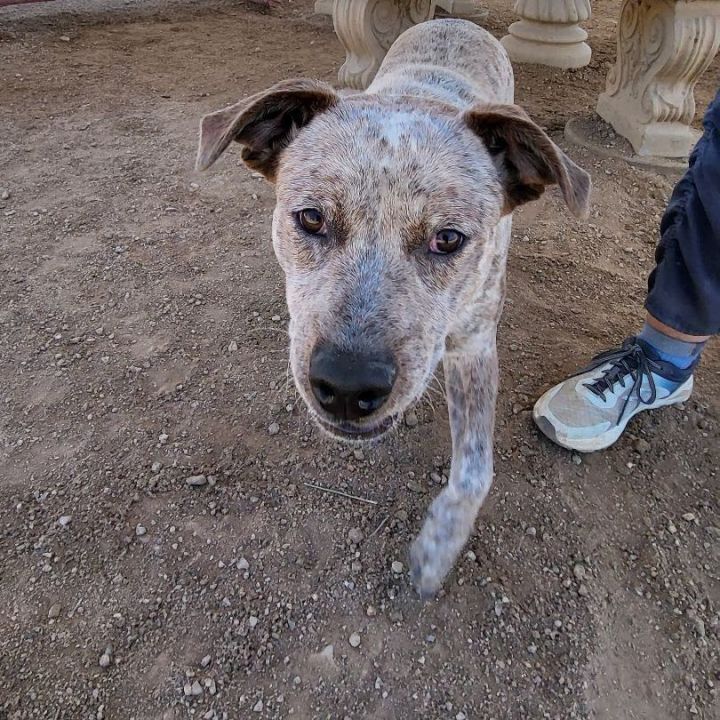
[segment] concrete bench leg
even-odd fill
[[[618,30],[616,63],[608,74],[605,92],[599,96],[597,113],[631,143],[636,153],[641,156],[686,157],[699,136],[689,126],[695,114],[694,85],[716,55],[720,43],[720,2],[712,0],[624,0]]]
[[[430,19],[434,16],[435,0],[334,0],[333,11],[333,20],[336,33],[346,50],[346,60],[339,72],[340,83],[351,88],[364,89],[370,84],[391,44],[406,29],[413,25]]]
[[[514,12],[522,18],[510,26],[508,35],[504,36],[501,41],[513,62],[549,65],[566,69],[583,67],[589,63],[592,51],[585,41],[588,34],[578,25],[591,17],[590,0],[517,0],[514,7]]]

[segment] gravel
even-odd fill
[[[407,551],[450,473],[451,445],[444,398],[433,387],[392,434],[362,448],[332,442],[315,426],[287,374],[288,345],[282,274],[269,244],[274,188],[240,167],[236,143],[210,172],[198,176],[190,171],[198,118],[230,100],[296,73],[333,80],[343,55],[328,18],[312,18],[312,0],[282,3],[266,17],[248,13],[244,3],[109,0],[117,5],[64,1],[1,9],[0,60],[7,79],[0,104],[2,181],[0,260],[0,331],[1,547],[0,717],[22,720],[151,718],[159,720],[316,717],[477,718],[587,720],[588,708],[621,703],[627,717],[711,717],[717,701],[718,612],[713,593],[720,520],[716,484],[720,460],[719,347],[708,343],[695,394],[685,405],[639,415],[610,451],[584,456],[578,465],[535,430],[530,413],[536,395],[604,343],[621,338],[636,315],[671,181],[573,147],[568,152],[594,172],[593,214],[582,226],[568,217],[554,192],[515,218],[517,240],[510,248],[507,302],[498,338],[502,380],[496,415],[495,482],[439,598],[423,603],[407,578]],[[572,75],[533,65],[516,66],[521,98],[564,147],[561,126],[580,107],[592,108],[606,71],[595,62]],[[614,57],[611,23],[598,21],[592,33],[597,57]],[[376,505],[305,488],[306,481],[375,501]],[[619,694],[615,680],[624,677],[653,691]],[[697,85],[698,106],[707,102],[709,73]],[[239,69],[222,79],[222,58],[234,58]],[[115,649],[102,669],[98,662],[108,643]],[[491,0],[491,20],[508,11]],[[637,437],[645,438],[653,449],[638,452]],[[238,45],[238,28],[255,41]],[[186,483],[203,473],[204,487]]]

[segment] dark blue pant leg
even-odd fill
[[[656,252],[656,267],[649,277],[646,308],[651,315],[665,324],[681,332],[692,335],[711,335],[720,333],[720,90],[706,112],[704,120],[704,134],[692,152],[687,172],[675,187],[661,223],[661,239]]]

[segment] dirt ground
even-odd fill
[[[305,75],[333,81],[344,54],[327,18],[312,16],[310,0],[296,0],[264,15],[239,2],[118,2],[7,7],[0,17],[0,719],[147,720],[274,718],[711,720],[720,717],[719,463],[720,455],[720,346],[711,344],[697,376],[696,396],[684,406],[641,416],[610,451],[582,458],[552,446],[533,427],[529,412],[539,392],[637,328],[659,220],[673,180],[566,145],[561,132],[567,119],[591,112],[613,55],[617,1],[593,3],[592,64],[577,72],[517,66],[518,99],[593,176],[596,189],[590,223],[574,222],[554,194],[517,215],[509,273],[509,297],[499,336],[502,376],[496,443],[496,482],[465,554],[437,600],[421,604],[404,573],[393,573],[448,472],[450,443],[445,404],[436,392],[416,409],[418,419],[375,447],[356,452],[322,439],[288,383],[283,282],[269,243],[273,189],[243,169],[235,152],[202,177],[192,172],[198,119],[202,114],[284,78]],[[509,4],[490,0],[487,27],[499,37],[513,19]],[[704,108],[720,79],[717,61],[699,83],[698,108]],[[304,483],[316,483],[370,500],[373,504],[317,491]],[[186,479],[203,474],[206,484],[192,487]]]

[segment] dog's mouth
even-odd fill
[[[390,431],[396,423],[397,416],[389,416],[372,425],[360,425],[347,421],[336,421],[332,422],[314,413],[313,414],[316,421],[324,431],[336,439],[346,441],[365,442],[377,439],[381,437]]]

